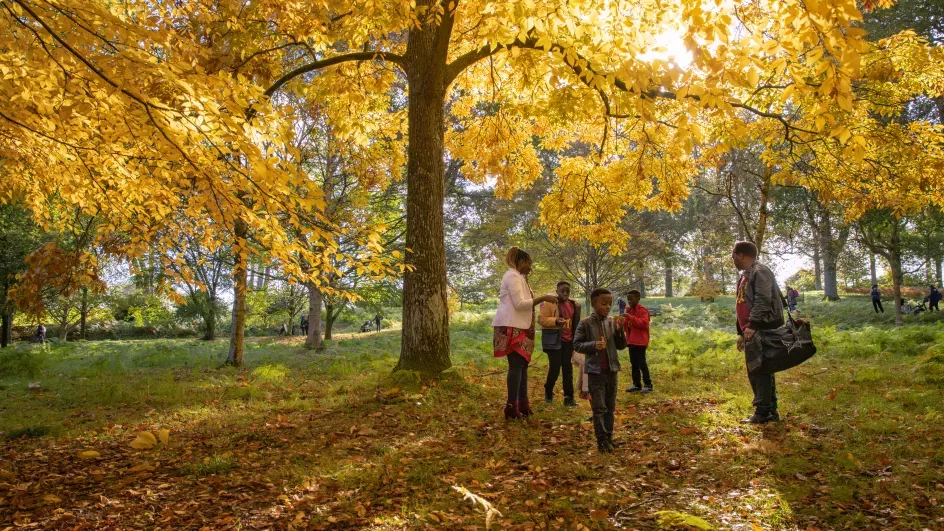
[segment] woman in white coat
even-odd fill
[[[528,253],[513,246],[506,255],[505,261],[509,268],[501,282],[499,304],[493,323],[494,331],[493,341],[495,357],[506,357],[509,365],[507,377],[507,400],[504,411],[506,421],[532,414],[527,393],[527,372],[534,346],[535,333],[533,308],[544,301],[557,303],[557,296],[547,295],[535,298],[526,278],[532,267],[532,261]]]

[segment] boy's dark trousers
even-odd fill
[[[549,361],[549,366],[545,386],[545,397],[549,399],[553,397],[553,391],[560,373],[563,372],[563,394],[565,399],[573,399],[574,395],[573,378],[573,366],[571,362],[573,351],[573,342],[561,342],[562,348],[560,349],[546,351]]]
[[[647,387],[652,387],[652,384],[646,358],[646,346],[628,345],[632,370],[632,379],[635,388],[640,388],[642,383]]]
[[[755,412],[764,415],[777,413],[777,405],[776,384],[774,374],[760,374],[757,372],[748,375],[754,396],[752,403],[755,409]]]
[[[605,370],[600,373],[588,373],[594,429],[598,443],[612,440],[614,424],[614,414],[616,405],[617,383],[617,372]]]
[[[880,299],[872,299],[873,307],[875,313],[880,313],[878,312],[884,313],[884,310],[881,303]]]

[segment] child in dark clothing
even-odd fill
[[[609,453],[614,449],[613,435],[617,388],[617,374],[620,369],[618,351],[627,347],[622,317],[608,318],[613,301],[612,292],[599,287],[591,292],[591,305],[594,313],[581,321],[576,330],[574,340],[574,351],[586,354],[585,371],[588,376],[595,435],[599,452]]]

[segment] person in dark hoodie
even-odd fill
[[[745,345],[750,342],[758,331],[775,329],[785,325],[782,298],[773,272],[766,266],[757,261],[758,249],[754,243],[747,241],[740,241],[734,244],[732,259],[735,267],[742,273],[737,285],[736,310],[736,326],[739,337],[737,346],[739,350],[746,351]],[[773,374],[749,373],[748,376],[754,396],[753,400],[754,414],[741,422],[755,424],[761,424],[779,420],[775,378]]]

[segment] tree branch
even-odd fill
[[[285,74],[264,92],[265,96],[270,96],[291,80],[303,74],[332,66],[346,62],[379,60],[393,62],[402,66],[404,62],[404,58],[402,56],[388,52],[374,51],[368,51],[364,52],[355,52],[332,57],[301,66]]]

